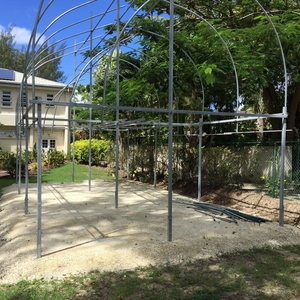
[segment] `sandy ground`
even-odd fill
[[[29,215],[24,215],[24,186],[19,195],[16,184],[6,188],[0,203],[0,283],[13,283],[25,279],[43,278],[48,279],[55,278],[59,279],[72,274],[85,273],[93,270],[108,271],[124,269],[132,269],[139,266],[180,263],[214,256],[231,251],[265,245],[277,246],[300,243],[300,229],[295,226],[287,225],[280,227],[277,222],[269,222],[258,225],[254,223],[241,221],[237,224],[220,221],[213,221],[212,218],[176,202],[177,198],[188,199],[173,193],[172,242],[168,241],[168,201],[167,191],[159,188],[155,189],[151,186],[138,182],[126,181],[119,183],[119,206],[115,209],[115,182],[94,181],[90,192],[87,182],[73,184],[73,183],[44,184],[42,200],[42,257],[37,259],[36,231],[37,227],[36,204],[37,193],[36,184],[29,186]]]

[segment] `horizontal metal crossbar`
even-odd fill
[[[169,114],[171,113],[178,114],[182,114],[205,115],[228,116],[245,117],[249,117],[272,118],[287,118],[288,114],[287,113],[267,114],[260,114],[246,113],[238,112],[240,113],[232,112],[219,112],[209,111],[187,110],[183,110],[171,109],[173,110],[158,108],[132,107],[128,106],[117,106],[97,104],[77,103],[60,102],[56,102],[52,101],[50,105],[57,106],[82,107],[86,108],[99,109],[108,109],[124,111],[130,111],[153,112]],[[49,101],[43,100],[30,100],[29,102],[33,104],[49,105]]]

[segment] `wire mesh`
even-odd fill
[[[214,188],[229,186],[257,192],[263,192],[268,195],[275,198],[279,198],[280,194],[280,172],[281,142],[263,143],[252,142],[254,143],[239,143],[216,146],[202,146],[201,172],[202,176],[201,181],[203,186]],[[174,143],[174,148],[172,160],[173,164],[173,183],[177,180],[190,181],[197,182],[197,165],[196,163],[199,153],[197,148],[191,148],[188,143]],[[293,200],[300,200],[300,141],[296,142],[290,142],[286,144],[285,159],[284,194],[285,198]],[[139,180],[139,175],[151,182],[154,161],[153,152],[153,146],[140,143],[131,146],[134,154],[131,158],[130,165],[130,174],[136,176],[131,179]],[[166,145],[161,145],[158,149],[157,161],[156,162],[157,168],[156,173],[158,180],[167,180],[168,175],[167,168],[167,162],[165,159],[167,151]]]

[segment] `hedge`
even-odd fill
[[[96,166],[100,165],[100,162],[106,159],[107,154],[110,148],[111,141],[92,139],[91,142],[91,153],[92,165],[96,165]],[[75,148],[74,152],[74,156],[76,161],[81,164],[88,164],[89,162],[89,144],[90,146],[89,140],[77,140],[79,141],[75,141],[74,148]],[[71,153],[73,156],[73,142],[71,145]]]

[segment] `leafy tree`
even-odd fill
[[[67,45],[64,43],[60,45],[56,48],[54,44],[50,45],[46,43],[39,48],[38,53],[38,59],[37,66],[36,75],[42,78],[49,79],[60,82],[65,82],[67,78],[64,73],[60,68],[61,58],[64,53],[64,49]]]
[[[216,111],[233,111],[237,105],[235,77],[231,63],[224,47],[216,35],[207,24],[208,21],[220,34],[227,44],[231,52],[239,75],[240,94],[243,107],[261,108],[254,112],[280,113],[284,102],[284,82],[282,58],[276,37],[268,19],[255,1],[246,0],[217,2],[204,0],[196,1],[184,0],[177,3],[186,7],[189,11],[176,7],[175,34],[175,43],[191,56],[199,69],[199,73],[204,80],[205,88],[205,106]],[[288,129],[300,128],[300,120],[298,116],[300,96],[299,66],[300,62],[298,37],[300,22],[300,11],[298,1],[281,1],[263,0],[262,4],[275,25],[281,40],[286,59],[288,78]],[[163,53],[162,49],[166,49],[156,33],[163,33],[163,28],[158,29],[159,17],[153,18],[154,12],[159,16],[167,13],[169,4],[161,1],[158,6],[154,6],[155,0],[143,9],[150,10],[152,17],[141,22],[141,16],[134,20],[141,32],[143,49],[149,53]],[[196,93],[191,87],[190,74],[194,77],[194,73],[185,68],[184,73],[185,81],[179,81],[181,87],[186,86],[188,91]],[[281,129],[281,119],[270,119],[269,122],[272,129]],[[181,57],[187,67],[187,59],[180,55],[182,51],[176,49],[175,58]],[[182,95],[191,99],[187,102],[190,106],[193,98],[186,93]],[[143,5],[144,1],[136,0],[135,6]],[[256,104],[263,99],[263,106]],[[288,137],[293,139],[293,132]],[[150,27],[155,29],[151,31],[147,31]],[[223,129],[230,125],[222,125]],[[183,102],[183,97],[178,101]],[[262,106],[265,110],[261,111]],[[167,28],[167,24],[163,25]]]
[[[57,47],[53,44],[49,46],[47,43],[40,47],[40,48],[37,52],[37,65],[36,76],[51,80],[63,82],[67,79],[64,73],[60,68],[61,58],[64,52],[65,44],[61,44],[61,45]],[[14,25],[9,27],[8,31],[4,31],[4,30],[0,32],[0,67],[17,71],[24,72],[26,55],[26,50],[24,46],[19,49],[16,46],[12,32]]]
[[[284,80],[282,59],[277,39],[267,17],[255,1],[245,0],[233,1],[184,0],[175,2],[190,10],[183,9],[175,4],[176,14],[174,29],[174,95],[173,108],[184,110],[202,110],[203,101],[206,111],[235,112],[239,101],[244,111],[262,113],[280,113],[284,102]],[[126,106],[156,108],[168,108],[168,98],[169,22],[168,17],[169,3],[162,1],[151,1],[131,22],[125,29],[121,39],[122,49],[120,56],[120,104]],[[300,62],[298,37],[300,12],[297,1],[281,2],[283,1],[262,0],[262,5],[266,9],[280,36],[286,59],[288,78],[288,129],[300,128],[300,120],[298,116],[300,95],[300,79],[299,68]],[[103,55],[99,61],[99,65],[95,75],[95,83],[93,87],[93,103],[100,103],[104,100],[107,105],[116,105],[116,65],[115,56]],[[195,161],[194,150],[197,145],[197,138],[198,126],[185,128],[181,127],[174,132],[180,138],[189,131],[184,141],[188,144],[187,152],[183,153],[182,160],[186,162],[188,157],[191,162]],[[152,111],[146,114],[138,111],[120,111],[120,119],[136,120],[142,117],[149,121],[158,120],[167,122],[167,115]],[[235,124],[219,124],[204,127],[204,131],[208,133],[235,131]],[[174,122],[194,124],[200,121],[194,114],[174,114]],[[113,36],[101,47],[94,49],[95,53],[106,49],[115,43],[115,26],[107,26],[107,32]],[[248,135],[216,136],[218,141],[243,140],[257,137]],[[281,129],[281,119],[268,119],[268,128]],[[242,130],[257,129],[256,122],[247,122],[240,125]],[[115,120],[115,111],[105,109],[105,120]],[[239,95],[237,91],[237,83],[232,61],[228,53],[229,48],[238,74]],[[93,118],[101,120],[103,111],[93,111]],[[207,114],[204,119],[210,121],[222,118]],[[138,41],[134,50],[130,49],[129,42]],[[136,0],[134,6],[138,7],[145,2],[141,0]],[[136,142],[140,141],[137,136],[142,132],[137,131]],[[151,144],[154,139],[146,141]],[[125,52],[127,45],[130,50]],[[273,134],[271,138],[278,139]],[[228,48],[224,46],[224,40]],[[292,133],[289,138],[293,138]]]
[[[23,48],[20,50],[16,49],[15,46],[14,38],[12,34],[13,26],[10,26],[7,32],[3,30],[0,33],[0,67],[8,69],[12,69],[18,71],[22,71],[24,67],[25,57],[25,49]]]
[[[208,112],[236,112],[238,101],[245,112],[268,113],[280,113],[284,102],[284,82],[282,58],[276,37],[268,19],[255,1],[245,0],[229,1],[183,0],[174,2],[190,10],[183,9],[175,5],[176,15],[174,30],[174,94],[173,109],[201,110],[203,104],[208,113],[203,120],[212,121],[223,117],[216,117]],[[125,106],[155,108],[168,108],[169,26],[168,14],[169,6],[168,2],[152,0],[132,21],[124,31],[121,41],[123,51],[120,55],[120,104]],[[262,0],[261,2],[275,25],[281,40],[286,59],[288,78],[288,128],[299,130],[300,126],[299,112],[300,88],[299,66],[300,62],[298,38],[300,11],[297,1]],[[109,59],[109,55],[105,55],[100,58],[93,88],[93,103],[100,103],[104,100],[107,105],[116,105],[116,63],[114,55]],[[174,131],[176,141],[183,141],[173,154],[181,163],[187,177],[193,177],[197,155],[197,140],[198,126],[188,126]],[[145,144],[143,162],[153,160],[153,141],[151,129],[139,129],[133,137],[135,144]],[[120,119],[136,120],[142,117],[149,121],[158,120],[168,122],[167,115],[154,112],[144,113],[136,111],[120,111]],[[204,131],[208,133],[235,131],[235,124],[206,125]],[[194,124],[200,121],[194,114],[173,114],[174,122]],[[258,138],[254,135],[215,136],[217,142],[237,141]],[[94,54],[116,43],[115,26],[108,26],[107,31],[113,37],[106,40],[105,44],[94,49]],[[273,129],[281,129],[281,119],[270,119],[263,125]],[[257,130],[257,125],[254,120],[239,124],[241,130]],[[233,64],[226,48],[216,31],[222,37],[231,53],[238,74],[239,94],[237,92],[237,85]],[[104,120],[115,120],[115,111],[105,109]],[[93,118],[101,121],[102,111],[93,110]],[[144,0],[136,0],[134,4],[136,8],[145,4]],[[131,41],[137,41],[134,51],[130,46]],[[278,139],[277,135],[263,138]],[[142,133],[149,138],[139,138]],[[167,129],[161,129],[161,133],[167,133]],[[88,119],[89,110],[85,111]],[[130,50],[125,52],[127,45]],[[150,170],[152,162],[147,169]],[[294,138],[292,133],[289,138]]]

